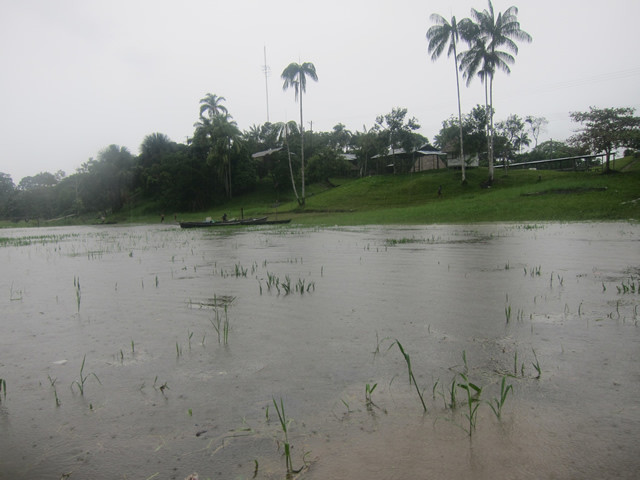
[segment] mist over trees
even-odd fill
[[[191,137],[184,143],[176,143],[160,132],[149,133],[142,139],[137,155],[116,144],[109,145],[87,160],[72,174],[43,172],[24,178],[16,185],[10,175],[0,172],[0,219],[50,219],[89,213],[102,217],[121,211],[133,202],[146,201],[158,212],[199,211],[224,203],[235,195],[251,192],[259,182],[267,182],[273,189],[273,201],[284,199],[295,200],[302,181],[301,157],[302,137],[297,122],[267,122],[241,132],[223,104],[224,98],[208,94]],[[461,113],[462,126],[456,116],[442,121],[442,126],[430,145],[428,139],[417,132],[419,120],[410,116],[406,108],[397,108],[376,117],[371,127],[351,132],[340,122],[329,131],[303,131],[306,164],[305,183],[331,184],[331,178],[387,174],[391,163],[396,173],[410,172],[417,150],[425,146],[436,148],[445,154],[459,155],[462,130],[465,154],[480,157],[480,166],[489,166],[487,106],[477,105],[467,113]],[[584,125],[583,130],[567,142],[548,140],[526,150],[548,122],[544,118],[509,115],[495,124],[493,148],[496,160],[506,164],[605,152],[622,147],[640,148],[639,122],[632,109],[594,109],[590,112],[572,114],[572,118]],[[600,114],[621,128],[611,129],[610,136],[602,137],[597,128]]]

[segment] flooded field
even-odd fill
[[[200,479],[306,479],[511,478],[636,478],[640,468],[640,224],[564,224],[338,228],[328,229],[267,228],[183,230],[171,225],[0,230],[0,386],[0,479],[182,479],[197,471]],[[290,445],[290,463],[285,459],[286,444]]]

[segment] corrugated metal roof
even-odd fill
[[[419,153],[423,155],[448,155],[444,152],[438,151],[428,151],[418,150],[417,154],[418,153]]]
[[[252,158],[259,158],[264,157],[276,152],[280,151],[284,147],[278,147],[280,148],[271,149],[264,151],[259,152],[252,154]]]

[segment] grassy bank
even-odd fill
[[[467,170],[467,185],[460,184],[460,172],[446,170],[400,175],[373,176],[361,179],[331,179],[336,186],[312,185],[307,188],[306,206],[300,208],[290,192],[276,193],[267,181],[251,194],[241,196],[204,212],[165,212],[165,222],[169,223],[178,220],[202,220],[208,216],[219,220],[225,212],[230,217],[276,216],[275,202],[279,202],[277,218],[293,218],[293,223],[308,225],[421,224],[444,223],[547,221],[603,221],[636,220],[640,218],[640,169],[632,168],[606,175],[600,173],[515,170],[507,172],[496,170],[495,181],[491,187],[482,186],[489,175],[485,168]],[[159,223],[161,211],[146,203],[139,203],[107,218],[108,222],[125,223]],[[39,223],[41,225],[66,225],[79,222],[79,219],[66,219],[56,222]],[[80,219],[80,223],[94,223],[98,221],[95,216]],[[443,195],[436,195],[441,184]]]
[[[200,220],[207,216],[220,219],[224,212],[231,217],[239,217],[242,209],[245,217],[268,215],[273,218],[277,212],[273,205],[279,199],[278,218],[292,218],[294,223],[306,225],[337,225],[459,223],[508,221],[614,221],[640,218],[640,197],[640,170],[604,175],[599,173],[514,170],[507,172],[496,170],[495,182],[489,189],[482,186],[488,176],[487,169],[468,170],[466,186],[460,183],[460,173],[453,171],[424,172],[415,174],[374,176],[361,179],[332,179],[336,187],[313,185],[308,189],[305,207],[299,207],[291,195],[282,195],[278,198],[268,185],[261,191],[238,198],[210,211],[198,213],[176,213],[178,220]],[[443,193],[441,197],[436,194],[441,184]],[[157,222],[159,217],[155,216],[150,221]]]

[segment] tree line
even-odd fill
[[[432,147],[427,138],[417,132],[420,127],[418,119],[409,116],[406,108],[394,108],[391,112],[377,116],[371,128],[351,132],[340,122],[329,132],[305,131],[303,116],[303,100],[308,80],[319,81],[313,62],[291,63],[282,71],[283,90],[293,90],[300,107],[300,122],[267,122],[242,132],[224,104],[224,97],[208,93],[199,101],[199,117],[191,137],[184,143],[176,143],[163,133],[151,133],[144,138],[136,156],[125,147],[110,145],[81,165],[74,174],[42,172],[32,177],[25,177],[16,186],[8,174],[0,173],[0,219],[54,218],[91,212],[104,215],[117,212],[134,199],[144,199],[164,211],[199,211],[255,189],[259,181],[270,180],[276,198],[291,194],[300,205],[305,205],[305,186],[310,183],[329,182],[332,176],[386,174],[390,155],[395,173],[409,172],[413,166],[412,155],[396,156],[396,152],[412,153],[425,146],[467,160],[478,155],[481,165],[487,165],[492,183],[494,162],[529,161],[605,152],[607,170],[611,153],[622,147],[640,148],[640,120],[631,108],[590,108],[589,112],[571,112],[571,119],[581,125],[579,132],[565,142],[557,141],[539,142],[540,135],[545,132],[548,122],[544,117],[510,115],[502,121],[494,122],[493,95],[493,78],[498,69],[508,73],[518,51],[516,40],[530,42],[532,37],[519,27],[517,7],[509,7],[505,12],[496,14],[490,0],[486,10],[471,9],[471,18],[448,20],[437,14],[430,16],[433,24],[425,33],[432,60],[438,59],[445,50],[455,59],[459,115],[443,120],[441,130],[433,139]],[[485,104],[475,106],[467,115],[461,112],[458,72],[468,83],[477,76],[485,85]],[[461,161],[462,181],[465,182],[466,161]],[[468,50],[460,50],[461,41],[466,44]]]

